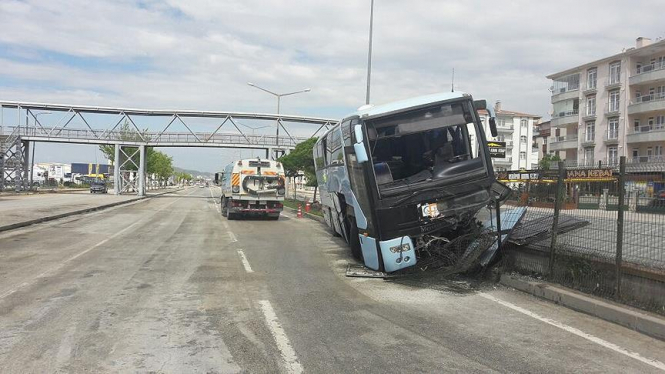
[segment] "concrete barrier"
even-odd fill
[[[665,340],[665,318],[632,309],[623,305],[613,303],[544,282],[527,280],[522,277],[502,273],[500,280],[501,284],[559,304],[567,307],[626,327],[661,340]]]

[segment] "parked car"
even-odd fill
[[[108,193],[108,189],[107,185],[105,181],[94,181],[90,183],[90,193]]]

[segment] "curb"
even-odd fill
[[[75,215],[83,214],[91,212],[110,208],[139,201],[171,192],[179,191],[180,189],[162,192],[149,196],[145,196],[118,202],[98,206],[50,216],[43,217],[36,219],[25,221],[3,226],[0,226],[0,232],[2,232],[24,227],[36,224],[55,220]]]
[[[545,282],[537,281],[529,281],[507,274],[501,274],[500,283],[504,285],[569,308],[584,313],[615,323],[655,338],[665,340],[665,319],[652,315],[630,309],[624,306],[599,299],[594,297],[581,294],[571,290],[558,287]]]
[[[303,216],[310,219],[317,221],[320,223],[325,223],[324,218],[310,213],[304,212],[303,211]],[[289,209],[292,212],[297,213],[297,209],[285,206],[285,208]]]

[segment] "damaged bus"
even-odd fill
[[[385,105],[361,107],[356,113],[345,118],[323,135],[316,143],[313,154],[325,221],[335,235],[342,236],[348,243],[354,256],[362,260],[368,268],[379,271],[392,272],[415,265],[430,236],[445,237],[474,222],[476,213],[489,203],[492,186],[495,180],[482,124],[477,110],[488,110],[490,130],[496,136],[495,112],[484,100],[474,101],[470,95],[458,92],[449,92],[410,99]]]

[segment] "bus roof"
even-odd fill
[[[432,103],[468,97],[469,95],[463,92],[457,91],[452,92],[446,92],[427,95],[411,98],[381,105],[373,106],[359,110],[346,117],[359,116],[364,118],[382,116],[388,114],[402,111],[406,109],[414,108],[426,105]]]

